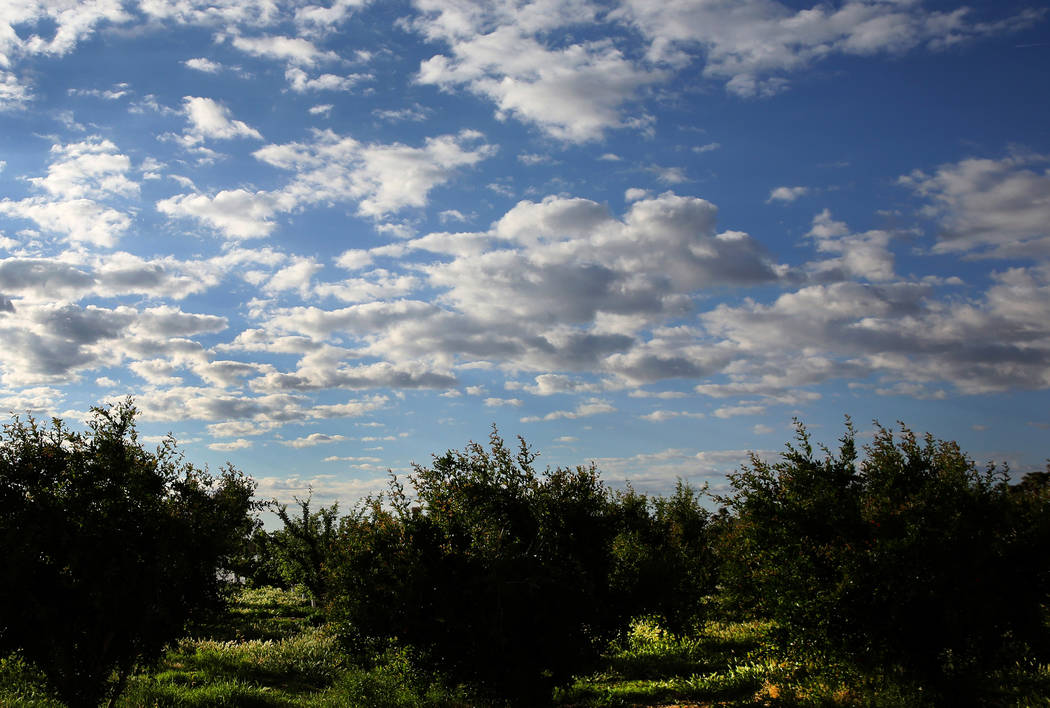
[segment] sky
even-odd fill
[[[0,411],[83,422],[91,406],[134,396],[143,441],[153,444],[172,432],[190,461],[214,469],[228,461],[258,480],[260,498],[288,499],[312,486],[317,501],[347,505],[436,454],[487,438],[494,424],[509,441],[522,434],[548,466],[596,463],[608,483],[665,494],[678,478],[719,491],[751,451],[774,460],[801,419],[817,440],[834,444],[850,415],[864,443],[877,420],[956,441],[978,462],[1008,462],[1015,475],[1046,466],[1050,437],[1050,14],[1042,2],[918,0],[420,0],[0,0]]]

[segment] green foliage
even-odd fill
[[[427,467],[417,465],[409,480],[414,497],[395,479],[385,500],[374,499],[343,520],[338,604],[353,630],[366,637],[395,638],[422,651],[424,657],[456,681],[467,682],[489,695],[512,696],[528,704],[549,700],[551,688],[594,663],[606,641],[625,627],[632,610],[611,583],[616,560],[612,547],[619,528],[615,505],[593,466],[536,472],[535,455],[523,441],[513,453],[494,429],[488,450],[475,442],[461,452],[447,451]]]
[[[773,465],[757,459],[730,478],[734,493],[724,500],[737,515],[730,533],[733,551],[726,564],[726,580],[739,599],[751,603],[781,626],[780,645],[794,654],[845,659],[872,670],[899,670],[903,679],[921,682],[947,698],[973,694],[976,681],[1042,645],[1046,637],[1043,607],[1047,597],[1046,497],[1011,492],[1004,474],[991,467],[982,473],[955,443],[917,437],[903,425],[899,437],[879,425],[859,467],[853,429],[848,424],[838,452],[816,457],[805,429],[799,424],[796,443]]]
[[[646,497],[631,489],[615,494],[612,512],[617,516],[618,533],[613,542],[614,567],[612,573],[612,585],[632,612],[658,615],[664,625],[677,634],[693,628],[706,612],[702,597],[714,591],[717,574],[717,563],[713,550],[712,537],[715,532],[715,519],[700,503],[706,488],[699,491],[680,481],[670,497]]]
[[[304,499],[294,498],[299,513],[289,514],[287,505],[272,501],[269,505],[283,523],[283,528],[267,534],[263,532],[256,537],[261,546],[260,551],[267,567],[274,567],[286,585],[302,585],[310,592],[312,605],[327,595],[328,572],[326,566],[334,552],[334,547],[337,540],[338,504],[311,511],[311,496]]]
[[[134,426],[135,409],[129,401],[112,408],[95,408],[86,434],[68,430],[57,418],[50,427],[16,418],[0,433],[0,544],[5,560],[5,580],[0,586],[0,649],[19,650],[24,658],[39,667],[59,697],[69,705],[95,706],[107,695],[116,696],[135,663],[156,658],[165,644],[179,636],[188,618],[196,611],[222,601],[221,573],[253,527],[253,482],[230,467],[215,476],[184,463],[169,439],[154,455],[138,444]]]

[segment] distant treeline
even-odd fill
[[[973,703],[1003,667],[1050,658],[1050,468],[1010,485],[1006,469],[980,469],[953,443],[877,426],[873,442],[859,450],[849,421],[837,450],[814,449],[802,424],[779,462],[752,461],[730,477],[730,492],[704,507],[705,492],[680,483],[669,497],[607,488],[594,465],[540,470],[525,440],[509,446],[494,428],[487,443],[444,452],[343,514],[336,506],[314,508],[309,497],[289,505],[254,500],[254,482],[231,467],[212,475],[184,462],[171,441],[152,454],[136,440],[132,402],[97,410],[87,434],[15,418],[0,435],[0,546],[8,571],[0,590],[0,651],[18,651],[45,674],[56,692],[69,705],[94,706],[119,694],[131,669],[155,658],[197,613],[220,606],[231,583],[301,587],[339,628],[344,647],[365,657],[393,644],[409,648],[420,663],[481,695],[533,705],[549,700],[552,688],[595,666],[603,649],[639,616],[655,617],[672,632],[687,634],[714,613],[774,620],[778,650],[793,658],[843,662],[871,675],[887,675],[920,687],[937,701]],[[257,517],[266,506],[278,513],[283,527],[266,532]]]

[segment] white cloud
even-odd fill
[[[767,200],[767,204],[776,201],[787,203],[791,203],[810,192],[809,187],[801,186],[790,187],[786,186],[781,186],[772,190]]]
[[[488,407],[502,407],[504,406],[519,407],[524,404],[520,399],[514,398],[504,399],[506,398],[487,397],[489,398],[484,399],[484,405]]]
[[[183,63],[186,67],[200,72],[213,74],[218,73],[224,69],[223,65],[219,63],[203,57],[187,59]]]
[[[18,76],[12,72],[0,69],[0,112],[16,110],[25,107],[33,97],[29,87],[21,82]]]
[[[98,27],[108,24],[121,24],[131,19],[119,0],[31,0],[24,2],[6,3],[0,16],[0,111],[23,107],[32,97],[30,89],[26,84],[21,83],[15,73],[9,70],[26,57],[39,56],[61,57],[69,53],[82,41],[93,35]],[[39,28],[48,28],[38,33]],[[42,34],[50,35],[49,39]]]
[[[110,141],[94,136],[79,142],[52,145],[52,159],[46,176],[29,178],[28,182],[47,195],[19,200],[0,199],[0,213],[33,221],[43,230],[66,235],[71,242],[111,248],[132,223],[129,214],[100,203],[102,199],[124,199],[138,196],[140,186],[126,177],[131,168],[130,160]]]
[[[421,122],[427,120],[431,112],[429,108],[417,103],[410,107],[395,109],[377,109],[373,111],[373,115],[379,120],[392,123],[403,122]]]
[[[496,149],[483,142],[480,134],[470,131],[427,138],[421,148],[400,144],[366,144],[327,131],[315,131],[312,143],[268,144],[254,153],[257,159],[278,168],[295,171],[296,178],[279,193],[289,205],[330,201],[357,200],[360,215],[378,218],[405,208],[426,206],[429,191],[451,179],[458,169],[474,165],[493,154]]]
[[[320,62],[338,61],[339,57],[335,52],[322,50],[317,47],[314,43],[301,37],[273,36],[248,37],[236,36],[231,39],[234,47],[251,55],[264,58],[284,61],[297,66],[313,66]]]
[[[306,5],[295,10],[295,20],[296,24],[308,31],[324,34],[334,31],[355,9],[366,6],[371,0],[334,0],[326,6],[320,5]]]
[[[643,488],[651,493],[668,494],[673,492],[677,483],[682,480],[696,487],[709,482],[712,493],[723,493],[729,490],[724,475],[735,470],[748,461],[750,452],[746,450],[720,450],[696,452],[690,449],[669,448],[655,452],[640,453],[627,457],[598,457],[595,461],[602,473],[603,478],[615,482],[630,482],[636,488]]]
[[[90,199],[74,199],[57,201],[35,197],[16,201],[0,198],[0,213],[33,221],[44,231],[64,234],[70,242],[101,247],[113,247],[122,235],[131,225],[131,219],[127,214],[101,205]]]
[[[29,178],[29,182],[45,191],[53,197],[61,199],[100,198],[111,196],[136,196],[140,187],[126,177],[131,168],[130,158],[119,152],[115,144],[108,140],[94,136],[80,142],[53,145],[51,149],[52,160],[46,177]]]
[[[721,305],[701,315],[706,332],[720,340],[720,347],[732,352],[734,385],[727,391],[735,394],[768,393],[775,395],[838,378],[859,379],[877,375],[885,391],[901,383],[920,384],[929,395],[936,395],[937,386],[949,385],[962,394],[1017,389],[1042,389],[1050,385],[1050,271],[1044,266],[1013,269],[993,274],[993,285],[979,297],[969,301],[934,298],[931,285],[904,281],[870,284],[851,282],[807,286],[784,294],[768,305],[751,302],[738,306]],[[718,386],[700,385],[697,392],[719,395]]]
[[[571,378],[565,375],[555,374],[542,374],[535,377],[535,384],[521,386],[522,389],[534,395],[544,396],[568,393],[596,393],[604,390],[608,387],[600,383],[593,383]]]
[[[972,251],[997,257],[1037,256],[1044,257],[1050,254],[1050,170],[1046,166],[1050,161],[1050,157],[1026,154],[1019,154],[997,160],[973,158],[940,166],[933,174],[917,171],[899,179],[901,183],[930,201],[926,213],[939,221],[942,227],[935,251],[944,253]]]
[[[182,140],[186,145],[195,145],[206,138],[217,139],[250,138],[261,140],[263,135],[240,120],[232,119],[230,109],[211,98],[184,96],[184,110],[189,120],[190,124]]]
[[[312,91],[350,91],[356,84],[375,78],[370,74],[363,74],[357,73],[341,76],[329,73],[324,73],[312,78],[301,68],[293,66],[286,69],[285,75],[290,87],[294,92],[301,93]]]
[[[55,410],[66,397],[59,389],[41,386],[23,388],[16,390],[6,390],[0,387],[0,411],[21,414],[29,413],[38,415],[43,412]]]
[[[128,84],[123,82],[114,85],[111,89],[68,89],[68,94],[72,96],[89,96],[106,100],[117,100],[125,96],[129,95]]]
[[[664,422],[671,419],[678,418],[692,418],[697,419],[706,418],[705,414],[685,411],[675,411],[662,409],[637,417],[652,422]]]
[[[653,165],[646,169],[655,175],[658,181],[664,184],[672,185],[679,184],[689,181],[689,179],[686,175],[684,169],[680,167],[665,167]]]
[[[323,444],[329,444],[346,440],[345,436],[341,435],[331,435],[320,433],[312,433],[307,436],[298,438],[293,440],[283,441],[280,444],[298,449],[302,448],[311,447]]]
[[[390,477],[383,475],[364,479],[352,478],[337,478],[331,475],[318,475],[307,478],[296,476],[284,478],[265,476],[257,478],[258,488],[256,492],[257,499],[276,499],[282,503],[291,504],[296,496],[303,497],[308,493],[312,493],[312,499],[320,506],[329,506],[335,502],[345,509],[352,508],[361,498],[387,489]]]
[[[241,240],[265,237],[271,232],[275,225],[272,218],[278,210],[279,205],[271,194],[264,192],[251,192],[241,189],[219,191],[213,198],[202,194],[182,194],[158,201],[156,205],[157,210],[170,217],[189,217],[194,218],[219,231],[231,240]]]
[[[840,254],[838,256],[808,264],[817,279],[829,280],[858,278],[873,281],[889,281],[895,278],[894,268],[895,258],[888,248],[893,236],[889,231],[874,230],[859,234],[851,234],[846,224],[834,220],[827,209],[813,218],[813,227],[807,235],[815,241],[818,251],[822,253]]]
[[[725,406],[717,408],[713,413],[714,416],[722,419],[740,416],[748,416],[759,415],[765,412],[767,406],[758,404],[746,405]]]
[[[789,85],[786,77],[834,54],[854,55],[899,54],[920,46],[936,50],[979,36],[1013,31],[1034,23],[1046,14],[1041,10],[1026,10],[1002,22],[969,22],[970,9],[964,7],[943,11],[929,11],[917,2],[884,2],[880,0],[853,0],[845,3],[798,8],[773,0],[740,0],[732,3],[685,0],[626,0],[610,16],[633,25],[649,39],[649,60],[685,67],[697,56],[703,56],[704,76],[725,81],[728,91],[747,97],[774,94]]]
[[[417,0],[416,5],[424,15],[415,25],[430,39],[448,42],[452,55],[436,55],[421,63],[418,81],[446,88],[463,87],[496,103],[498,117],[512,116],[535,125],[555,138],[576,143],[600,139],[606,130],[631,125],[637,122],[624,114],[624,107],[640,96],[642,89],[665,79],[663,71],[634,64],[609,40],[574,43],[551,48],[543,33],[563,27],[563,23],[593,22],[597,9],[584,2],[557,3],[535,2],[518,5],[479,3],[448,4],[434,0]]]
[[[209,449],[220,451],[233,451],[243,449],[251,448],[253,445],[252,441],[241,438],[234,441],[226,442],[215,442],[208,445]]]
[[[556,410],[541,416],[532,416],[522,417],[519,421],[524,423],[556,420],[561,419],[576,419],[600,414],[616,412],[616,407],[607,401],[596,398],[592,398],[579,404],[574,410]]]

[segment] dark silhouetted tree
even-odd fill
[[[96,706],[107,697],[114,700],[135,665],[158,656],[166,643],[178,637],[194,612],[222,604],[222,573],[254,528],[254,482],[230,467],[214,475],[185,463],[170,439],[153,454],[139,444],[134,425],[136,411],[130,400],[116,406],[94,409],[88,432],[73,432],[56,419],[48,426],[17,418],[4,426],[0,438],[0,548],[5,566],[0,589],[0,648],[19,651],[43,671],[59,697],[71,706]]]

